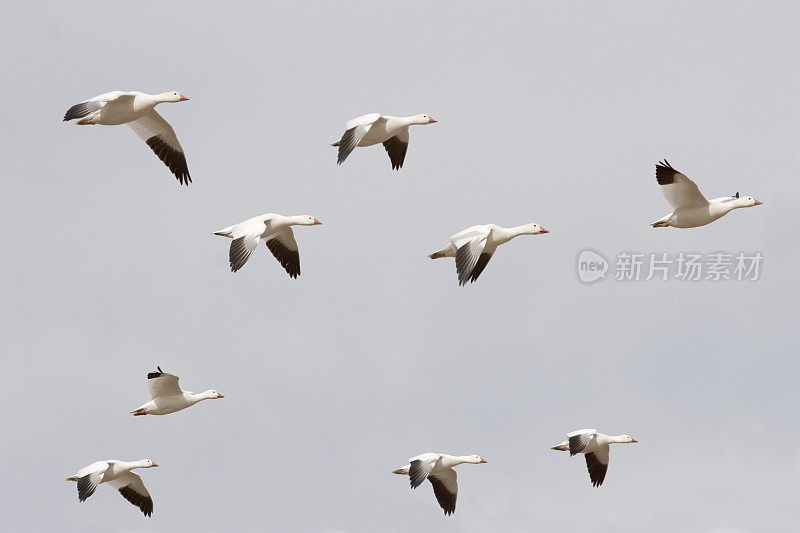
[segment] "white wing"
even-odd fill
[[[182,184],[188,184],[191,180],[183,150],[173,129],[169,123],[153,109],[139,119],[127,123],[140,138],[145,141]]]
[[[260,234],[255,235],[249,234],[232,240],[229,252],[229,262],[232,273],[238,271],[247,261],[255,250],[260,239]]]
[[[455,511],[458,488],[457,483],[457,474],[454,469],[448,468],[434,475],[429,476],[428,479],[433,486],[434,493],[438,502],[444,511],[445,515],[450,515]]]
[[[298,247],[292,231],[291,227],[283,227],[266,240],[266,245],[274,256],[292,278],[296,278],[300,273],[300,264]]]
[[[441,456],[439,454],[427,453],[415,457],[409,460],[410,465],[409,472],[411,488],[416,488],[427,478],[436,463],[441,460]]]
[[[345,128],[348,129],[361,125],[369,126],[382,117],[379,113],[369,113],[355,118],[350,120],[345,123]]]
[[[88,466],[80,470],[77,474],[77,488],[80,502],[83,502],[91,496],[102,481],[105,473],[109,466],[109,463],[100,461]]]
[[[179,386],[179,379],[176,375],[160,372],[148,373],[148,379],[147,384],[151,399],[156,400],[156,399],[170,396],[181,395],[182,391]]]
[[[361,141],[373,124],[379,120],[385,120],[379,113],[373,113],[358,117],[349,121],[345,124],[346,130],[338,144],[338,148],[337,164],[341,164]]]
[[[267,228],[263,217],[257,217],[235,225],[232,229],[231,234],[233,240],[230,247],[229,254],[229,263],[232,272],[235,272],[242,268],[257,247],[259,241]]]
[[[570,456],[580,453],[592,440],[595,436],[597,432],[596,429],[582,429],[567,434],[569,445]]]
[[[675,210],[706,206],[710,203],[700,192],[696,184],[686,176],[675,169],[665,160],[664,162],[656,165],[656,178],[666,199]]]
[[[107,482],[112,486],[118,490],[123,497],[143,512],[145,516],[151,516],[153,511],[153,501],[140,476],[131,472],[129,472]]]
[[[477,237],[487,237],[491,231],[491,227],[488,225],[480,225],[476,226],[473,226],[451,236],[450,239],[452,243],[459,247],[469,241]]]
[[[488,231],[486,234],[477,236],[465,242],[461,245],[456,244],[457,248],[455,259],[459,285],[464,285],[470,280],[474,281],[486,265],[492,254],[487,254],[486,260],[481,261],[482,265],[480,269],[475,268],[481,258],[488,238]],[[463,242],[462,238],[459,242]]]
[[[118,91],[113,91],[95,97],[83,102],[71,106],[66,113],[63,119],[66,121],[76,119],[83,118],[101,109],[106,104],[111,101],[134,98],[134,94]]]

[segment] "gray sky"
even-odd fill
[[[756,532],[797,527],[800,457],[796,386],[797,273],[796,216],[800,71],[796,67],[798,5],[794,3],[668,2],[559,3],[367,2],[221,4],[215,8],[178,0],[160,3],[8,3],[0,23],[5,78],[3,162],[2,310],[5,481],[0,488],[8,530],[161,532],[294,531],[322,533],[540,531]],[[766,259],[757,282],[578,282],[575,259],[586,246],[603,252],[760,251]],[[192,100],[158,107],[182,140],[194,184],[183,187],[127,127],[79,128],[60,120],[70,105],[110,90],[181,91]],[[324,226],[296,229],[304,275],[291,281],[263,245],[236,276],[227,269],[228,242],[210,232],[265,212],[315,215]],[[654,181],[654,163],[663,156],[696,181],[707,197],[752,194],[766,206],[736,211],[706,228],[654,230],[647,225],[670,211]],[[547,236],[521,237],[501,249],[476,284],[460,289],[453,264],[425,257],[467,226],[492,222],[506,227],[536,221],[552,231]],[[402,115],[429,113],[440,123],[413,129],[404,169],[394,173],[381,146],[356,150],[340,168],[330,142],[341,136],[344,121],[368,112]],[[162,467],[141,472],[156,504],[150,520],[106,486],[81,505],[65,477],[95,460],[148,458]],[[427,484],[414,491],[390,471],[423,451],[483,455],[489,464],[460,466],[458,511],[445,519]],[[148,399],[144,375],[158,364],[180,375],[185,390],[219,389],[227,397],[166,417],[133,417],[127,413]],[[548,450],[569,431],[583,427],[633,435],[640,444],[615,446],[605,485],[591,488],[583,459]]]

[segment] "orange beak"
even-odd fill
[[[488,462],[484,459],[482,457],[480,463],[486,463]]]
[[[429,117],[429,123],[434,123],[438,122],[437,120],[430,116]]]
[[[756,199],[754,204],[755,206],[759,205],[763,205],[763,202],[761,202],[757,200]]]
[[[152,466],[154,467],[158,467],[159,465],[155,463],[154,462]]]
[[[315,218],[314,220],[315,224],[315,225],[319,225],[323,223],[319,221],[319,220]]]
[[[631,443],[638,443],[638,441],[634,439],[632,439]]]
[[[540,233],[549,233],[549,230],[544,229],[546,228],[540,227]]]
[[[179,93],[180,99],[179,101],[182,101],[189,100],[189,98],[184,96],[184,95]]]
[[[225,396],[221,394],[218,393],[218,398],[224,398]]]
[[[551,448],[552,450],[565,451],[567,450],[566,446],[562,445],[558,445]]]

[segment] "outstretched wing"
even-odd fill
[[[256,248],[261,235],[248,234],[234,239],[231,244],[229,252],[229,263],[232,272],[236,272],[243,267]]]
[[[454,513],[456,506],[456,502],[458,489],[457,482],[457,474],[454,469],[448,468],[439,473],[428,477],[428,479],[433,486],[435,496],[439,504],[444,511],[445,515],[449,515]]]
[[[411,488],[417,488],[428,476],[432,470],[437,460],[439,460],[440,456],[433,454],[427,454],[423,457],[410,460],[409,475]]]
[[[101,109],[106,103],[117,100],[128,99],[134,98],[134,95],[119,91],[115,91],[106,93],[77,104],[71,106],[65,114],[63,120],[67,121],[75,119],[83,118]]]
[[[580,453],[590,443],[597,433],[596,429],[582,429],[567,434],[569,445],[570,456]]]
[[[153,511],[153,501],[142,480],[137,474],[129,472],[107,482],[118,490],[123,497],[142,511],[145,516],[151,516]]]
[[[337,164],[342,164],[349,155],[361,141],[374,123],[380,120],[386,120],[377,113],[372,113],[350,120],[345,124],[346,130],[338,144],[338,151]]]
[[[382,143],[387,152],[394,170],[398,170],[402,168],[408,147],[409,137],[408,131],[394,136]]]
[[[696,184],[686,176],[675,169],[665,160],[656,165],[656,178],[666,199],[675,210],[697,207],[702,207],[710,204],[707,200],[700,192]]]
[[[140,138],[145,141],[176,177],[180,183],[188,185],[191,181],[184,152],[171,125],[159,114],[155,110],[151,110],[145,115],[134,121],[127,123]]]
[[[102,481],[104,474],[108,467],[106,462],[102,467],[78,478],[77,483],[77,487],[79,499],[82,502],[89,498],[94,493],[96,489]]]
[[[169,396],[180,395],[182,391],[179,386],[179,378],[175,375],[158,371],[159,372],[152,372],[147,374],[147,386],[152,400]]]
[[[287,227],[278,231],[267,239],[266,244],[273,255],[292,278],[296,278],[300,273],[300,264],[298,247],[291,228]]]
[[[603,483],[608,468],[609,458],[609,448],[607,445],[606,447],[602,447],[594,452],[585,454],[586,465],[590,476],[590,480],[593,486],[598,487]]]
[[[458,247],[456,254],[456,266],[459,283],[463,287],[469,280],[474,281],[485,267],[491,257],[491,254],[482,254],[486,244],[488,235],[483,235],[475,238]],[[476,270],[479,260],[481,264],[480,268]],[[489,256],[481,260],[483,255]]]

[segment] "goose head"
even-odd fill
[[[159,465],[149,459],[146,459],[139,461],[136,467],[137,468],[147,468],[158,467]]]
[[[412,117],[412,124],[420,125],[424,125],[438,122],[437,120],[430,116],[426,114],[419,114]]]
[[[482,463],[486,463],[488,462],[478,455],[470,455],[464,458],[466,463],[478,464]]]
[[[539,225],[535,223],[531,223],[521,227],[521,234],[527,234],[532,235],[545,234],[550,232]]]
[[[616,437],[614,442],[619,443],[637,443],[638,441],[630,436],[631,435],[621,435],[617,437]]]
[[[189,100],[190,99],[179,92],[173,91],[171,92],[167,92],[159,95],[161,102],[177,102]]]
[[[213,390],[208,390],[203,393],[204,399],[215,399],[224,398],[224,395],[223,395],[217,391],[212,389]]]
[[[737,199],[737,207],[751,207],[761,205],[763,205],[763,203],[750,196],[745,196],[747,197],[742,197]]]
[[[323,224],[319,220],[312,216],[308,215],[302,215],[295,217],[297,225],[305,225],[309,226]]]

